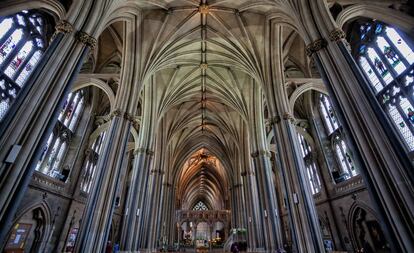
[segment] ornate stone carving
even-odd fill
[[[288,112],[287,112],[283,115],[283,119],[286,120],[288,120],[292,123],[294,123],[295,119],[294,119],[293,115]]]
[[[306,52],[309,57],[313,55],[313,54],[326,47],[327,43],[325,39],[321,38],[321,39],[316,40],[308,45],[306,47]]]
[[[280,116],[277,116],[273,117],[269,119],[269,123],[272,125],[279,123],[281,120]]]
[[[76,35],[77,40],[84,44],[88,47],[91,49],[89,50],[94,50],[96,46],[98,40],[88,34],[82,31],[78,31]]]
[[[271,157],[271,153],[269,151],[265,150],[257,150],[259,151],[252,152],[251,155],[254,158],[256,158],[260,156],[264,156]]]
[[[72,24],[65,20],[59,20],[56,25],[55,28],[55,33],[62,33],[67,34],[73,32],[74,29]]]
[[[203,4],[199,6],[199,12],[202,14],[208,14],[209,12],[209,6],[205,4]]]
[[[202,63],[201,65],[200,63],[200,68],[203,69],[207,69],[208,68],[208,64],[206,63]]]
[[[346,35],[344,31],[342,30],[343,29],[337,28],[335,29],[329,33],[329,37],[330,41],[337,42],[342,40],[345,39]]]

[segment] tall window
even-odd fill
[[[93,142],[90,148],[87,150],[85,159],[83,167],[83,172],[84,174],[81,183],[80,187],[83,192],[88,193],[89,193],[91,188],[92,184],[96,171],[97,162],[102,149],[102,145],[105,138],[106,132],[104,131],[100,133],[100,134]]]
[[[200,201],[193,207],[194,212],[195,211],[207,211],[208,209],[207,205],[204,202]]]
[[[328,137],[332,144],[332,149],[334,152],[336,161],[339,166],[339,170],[332,171],[332,175],[334,179],[337,183],[348,179],[358,174],[355,168],[353,161],[352,154],[347,145],[342,135],[341,131],[341,127],[338,121],[333,108],[329,99],[326,95],[320,94],[319,97],[319,106],[320,110],[324,123]]]
[[[12,16],[4,17],[0,17],[0,121],[2,120],[13,102],[26,82],[41,58],[47,46],[46,29],[45,19],[40,13],[31,11],[23,11]]]
[[[309,144],[302,135],[298,133],[298,137],[301,145],[302,156],[304,160],[306,169],[306,173],[311,186],[312,194],[315,194],[321,191],[321,184],[320,179],[318,173],[317,164],[313,156],[311,147]]]
[[[395,29],[378,22],[371,22],[361,25],[359,31],[360,41],[357,52],[357,59],[366,76],[370,81],[372,89],[374,92],[383,109],[388,115],[390,119],[399,133],[401,138],[404,142],[408,151],[410,152],[414,151],[414,98],[413,94],[414,54],[412,48]]]
[[[84,107],[84,90],[80,90],[69,94],[59,115],[58,120],[53,131],[49,137],[46,145],[43,149],[41,157],[37,164],[36,170],[55,178],[65,182],[69,174],[69,169],[63,169],[61,165],[71,140],[74,134]]]

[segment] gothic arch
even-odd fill
[[[66,15],[66,11],[64,6],[58,1],[48,0],[18,0],[20,1],[12,0],[2,1],[0,4],[0,16],[7,16],[25,10],[40,9],[44,10],[49,14],[53,16],[56,21],[62,19],[64,19]]]
[[[290,96],[289,99],[289,105],[291,112],[293,112],[296,101],[300,96],[308,91],[313,90],[324,94],[329,95],[324,84],[323,83],[321,79],[320,82],[312,82],[306,83],[297,88]]]
[[[79,77],[78,82],[77,82],[72,89],[72,92],[90,86],[94,86],[102,90],[107,96],[110,102],[111,111],[115,110],[115,95],[113,91],[110,86],[106,83],[98,79],[94,78]]]
[[[344,27],[345,24],[351,21],[360,17],[364,17],[376,20],[380,20],[388,24],[396,26],[401,29],[407,33],[412,34],[414,27],[414,18],[403,13],[392,9],[378,6],[370,4],[355,4],[341,11],[337,17],[336,21],[339,27]]]
[[[368,235],[366,230],[362,231],[362,224],[358,228],[356,223],[366,222],[367,221],[374,225],[372,229],[380,230],[379,233],[383,237],[383,233],[380,226],[378,217],[375,211],[363,202],[359,201],[355,201],[349,210],[348,215],[348,220],[347,222],[350,233],[352,243],[355,249],[359,249],[364,246],[362,241],[365,240],[365,235],[372,236],[369,232]],[[371,228],[365,224],[363,228],[370,230]],[[367,217],[371,217],[374,219],[367,220]],[[375,242],[373,246],[371,241],[370,242],[372,247],[375,247]],[[386,238],[382,238],[383,241]]]
[[[45,248],[47,243],[47,239],[49,238],[51,231],[51,211],[49,205],[44,201],[40,203],[37,203],[27,207],[17,214],[16,217],[12,224],[17,224],[25,215],[31,214],[30,216],[35,222],[36,226],[31,228],[30,234],[33,230],[34,235],[33,242],[31,246],[30,252],[43,252]],[[15,226],[13,225],[12,228]],[[10,230],[9,235],[10,235]]]

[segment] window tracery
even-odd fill
[[[298,137],[301,145],[302,156],[304,160],[306,169],[306,173],[311,186],[312,194],[320,193],[321,189],[321,183],[318,172],[317,162],[314,158],[312,152],[311,146],[309,144],[302,135],[298,133]]]
[[[379,22],[366,22],[360,26],[360,36],[361,40],[358,46],[358,52],[356,57],[364,73],[370,82],[373,90],[384,111],[388,114],[389,118],[395,127],[410,153],[414,151],[414,99],[413,92],[414,56],[414,52],[402,35],[395,29]]]
[[[349,179],[354,176],[358,175],[357,171],[354,165],[352,154],[345,141],[342,134],[341,129],[340,123],[338,121],[333,108],[329,99],[327,95],[319,94],[319,106],[328,137],[331,140],[332,144],[331,146],[340,169],[339,171],[332,171],[332,175],[336,183]]]
[[[203,201],[199,201],[193,208],[194,211],[205,211],[209,210],[207,206]]]
[[[45,25],[45,18],[41,13],[33,11],[23,11],[14,15],[6,17],[0,18],[0,122],[18,95],[20,90],[24,85],[40,60],[47,46],[47,35]]]
[[[35,169],[42,173],[65,182],[69,174],[69,170],[60,168],[69,145],[78,125],[81,113],[83,112],[84,107],[85,93],[83,89],[69,94],[62,108],[53,132],[49,136],[46,146],[44,147],[40,158]]]
[[[102,145],[105,139],[106,133],[106,131],[102,131],[99,135],[93,142],[89,149],[87,150],[85,159],[83,167],[83,171],[84,175],[83,175],[80,187],[82,192],[89,193],[91,188],[92,184],[96,171],[97,164],[99,157],[100,154],[102,150]]]

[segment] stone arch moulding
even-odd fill
[[[110,86],[106,83],[98,79],[94,78],[92,78],[80,77],[77,82],[72,89],[72,92],[90,86],[94,86],[102,90],[107,96],[110,102],[110,105],[111,111],[115,111],[115,96],[113,91]]]
[[[349,7],[341,11],[337,17],[336,21],[339,27],[343,27],[346,23],[350,21],[360,17],[364,17],[379,20],[386,23],[390,25],[394,25],[400,29],[411,35],[414,34],[414,18],[403,13],[392,9],[373,5],[361,4],[357,4]]]
[[[365,203],[361,201],[356,200],[351,206],[348,211],[347,224],[350,238],[354,248],[357,248],[358,246],[356,243],[358,239],[354,237],[355,233],[353,226],[353,221],[354,217],[359,209],[360,209],[364,210],[367,214],[371,214],[379,224],[380,218],[379,220],[378,216],[374,210]]]
[[[308,91],[313,90],[324,94],[329,96],[329,95],[324,84],[321,79],[320,83],[310,82],[307,83],[302,85],[296,89],[294,91],[289,98],[289,106],[292,113],[293,113],[294,107],[295,104],[297,99],[303,94]]]
[[[47,240],[50,236],[51,230],[51,218],[52,216],[50,208],[48,204],[44,201],[40,202],[42,203],[36,203],[25,208],[20,212],[16,214],[15,218],[13,221],[13,227],[24,215],[34,211],[37,209],[41,212],[44,218],[44,230],[42,235],[40,239],[40,244],[38,248],[38,252],[44,252],[44,248],[46,247]],[[9,230],[7,237],[8,239],[10,235],[10,231]]]
[[[59,20],[64,19],[66,15],[66,11],[63,5],[59,1],[45,0],[22,0],[18,1],[12,0],[9,0],[0,2],[0,16],[6,16],[14,14],[23,10],[41,9],[45,11],[51,15],[56,19],[54,20]]]

